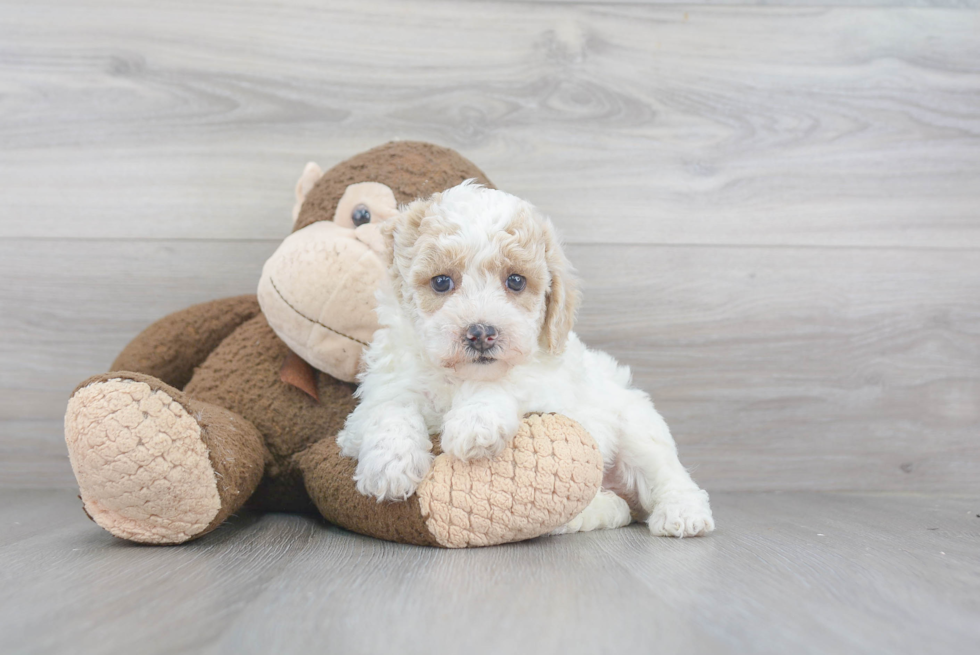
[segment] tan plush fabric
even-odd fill
[[[71,397],[66,417],[65,432],[71,463],[78,482],[86,511],[98,524],[116,536],[144,543],[176,543],[185,541],[204,531],[221,509],[215,474],[210,464],[199,425],[178,402],[163,391],[155,391],[147,384],[116,378],[87,386]]]
[[[165,392],[152,390],[148,384],[115,378],[85,387],[72,397],[66,416],[66,436],[70,458],[87,512],[99,525],[117,536],[144,543],[173,543],[185,541],[204,531],[221,509],[215,474],[210,464],[199,424]]]
[[[354,382],[362,352],[378,327],[374,292],[386,278],[386,270],[380,257],[362,238],[370,240],[372,233],[368,224],[356,230],[342,227],[330,222],[318,222],[288,236],[264,265],[257,293],[258,301],[269,324],[293,351],[316,368],[344,381]]]
[[[352,229],[356,227],[352,218],[354,210],[361,205],[368,209],[371,215],[371,224],[377,224],[389,219],[397,213],[397,202],[391,189],[387,186],[378,182],[363,182],[348,186],[340,200],[333,219],[334,224]]]
[[[433,467],[416,492],[420,508],[428,529],[439,544],[451,548],[493,545],[536,537],[564,524],[585,509],[601,487],[603,468],[602,459],[594,440],[576,423],[565,416],[549,414],[527,416],[512,444],[493,460],[482,460],[466,463],[442,455],[436,458]]]
[[[101,526],[116,536],[143,543],[164,544],[182,543],[212,530],[249,497],[261,478],[265,456],[259,433],[247,423],[226,410],[189,400],[182,393],[150,376],[121,372],[89,378],[71,397],[65,419],[66,442],[86,512]]]

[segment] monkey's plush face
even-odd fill
[[[258,290],[259,303],[272,329],[297,355],[318,369],[342,380],[354,382],[363,350],[377,329],[375,291],[389,280],[380,254],[385,248],[378,226],[397,215],[399,203],[407,203],[449,188],[471,178],[493,187],[482,171],[453,150],[422,142],[396,141],[368,150],[340,163],[325,172],[314,162],[307,164],[296,185],[296,202],[293,212],[293,232],[265,264]]]
[[[387,186],[373,181],[349,185],[338,205],[333,221],[318,221],[292,233],[265,263],[258,289],[258,300],[270,325],[279,337],[298,355],[314,367],[342,380],[351,382],[355,380],[362,352],[377,329],[375,290],[388,279],[382,257],[384,244],[378,226],[398,212],[394,196]],[[320,172],[318,167],[308,165],[297,187],[298,206],[312,186],[305,178]]]

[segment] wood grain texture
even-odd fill
[[[980,492],[980,274],[980,251],[573,245],[567,251],[583,278],[586,298],[577,330],[586,342],[632,366],[636,384],[650,392],[671,426],[685,462],[708,490],[757,489],[891,490]],[[9,486],[71,486],[73,481],[64,451],[61,421],[68,394],[81,379],[105,369],[125,343],[154,319],[196,302],[253,291],[263,261],[277,245],[272,241],[125,241],[9,240],[0,242],[0,276],[11,283],[0,289],[0,304],[9,309],[0,315],[0,358],[7,363],[0,375],[0,483]]]
[[[586,299],[579,329],[586,342],[633,366],[635,381],[650,393],[672,427],[686,462],[709,488],[742,489],[980,490],[980,274],[980,251],[676,247],[626,247],[582,246],[569,249],[585,280]]]
[[[709,538],[676,540],[651,537],[642,525],[606,532],[546,538],[488,549],[449,551],[391,544],[360,537],[304,517],[284,515],[242,516],[199,541],[176,547],[144,547],[116,540],[85,518],[70,492],[0,492],[0,651],[24,653],[282,653],[293,652],[388,653],[394,643],[401,653],[590,653],[659,652],[712,653],[972,653],[980,636],[980,600],[975,585],[980,572],[980,510],[975,497],[829,494],[716,494],[713,499],[719,530]]]
[[[391,138],[421,138],[457,148],[484,168],[501,187],[529,198],[560,220],[571,242],[980,247],[977,174],[980,169],[980,15],[974,10],[732,7],[586,4],[306,1],[275,3],[245,1],[212,3],[178,2],[112,4],[51,2],[8,3],[0,7],[0,93],[4,99],[0,129],[0,204],[10,216],[0,224],[0,236],[137,238],[279,238],[285,233],[292,186],[307,158],[328,165]]]
[[[422,138],[455,147],[478,163],[500,186],[534,200],[560,224],[587,289],[579,330],[588,342],[632,365],[637,383],[654,395],[697,478],[710,489],[799,489],[979,492],[980,483],[980,341],[980,13],[966,9],[779,7],[584,3],[311,2],[48,2],[0,5],[0,487],[71,486],[60,420],[68,394],[78,381],[105,368],[124,344],[151,321],[192,303],[253,291],[263,261],[287,232],[292,185],[307,158],[328,165],[390,138]]]

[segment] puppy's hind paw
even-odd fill
[[[648,526],[652,534],[656,536],[685,537],[706,535],[714,530],[715,526],[706,491],[698,489],[691,491],[667,492],[658,498],[653,511],[647,520]]]
[[[601,489],[597,495],[586,509],[566,524],[555,529],[549,534],[556,535],[622,527],[630,524],[632,520],[631,512],[628,504],[625,500],[609,490]]]

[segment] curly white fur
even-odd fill
[[[558,532],[568,532],[624,526],[632,520],[626,498],[637,501],[653,534],[682,537],[705,534],[715,529],[707,497],[681,465],[669,429],[645,392],[631,387],[631,372],[605,353],[588,349],[571,330],[579,292],[550,221],[523,199],[466,182],[429,199],[413,202],[383,228],[388,242],[391,286],[378,292],[380,328],[366,354],[357,394],[361,401],[337,439],[345,454],[359,459],[355,477],[359,491],[385,501],[403,499],[412,494],[432,462],[430,435],[441,433],[442,450],[464,460],[495,455],[510,441],[526,412],[558,412],[578,421],[596,440],[606,466],[604,490],[582,514]],[[466,331],[474,324],[494,326],[497,337],[488,349],[476,350]],[[430,282],[439,275],[452,279],[451,290],[441,293]],[[507,279],[516,273],[526,281],[523,290],[509,289]]]

